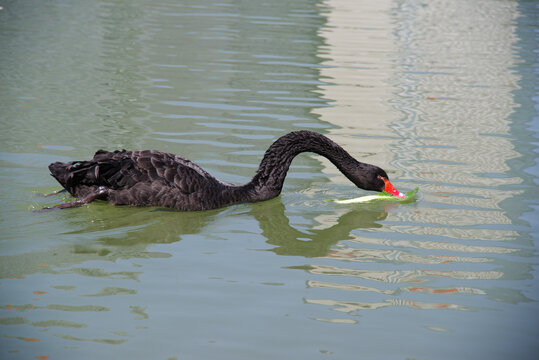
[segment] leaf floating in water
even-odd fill
[[[404,198],[400,198],[390,194],[386,192],[382,192],[378,194],[359,197],[351,199],[343,200],[335,200],[336,203],[341,204],[363,203],[367,202],[376,201],[380,201],[403,202],[410,202],[415,200],[415,196],[418,191],[418,188],[416,188],[406,193]]]

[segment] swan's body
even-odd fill
[[[63,208],[77,206],[98,199],[103,199],[115,205],[148,206],[157,206],[185,210],[204,210],[217,208],[236,203],[252,202],[270,199],[280,194],[289,167],[294,157],[303,152],[313,152],[326,157],[350,180],[357,186],[365,190],[386,191],[393,189],[384,170],[376,166],[359,162],[352,157],[341,147],[323,135],[309,131],[296,131],[283,136],[273,143],[266,152],[258,170],[250,182],[243,185],[232,184],[220,181],[192,162],[177,155],[152,150],[136,151],[97,151],[92,160],[65,163],[57,162],[49,166],[52,176],[73,196],[80,199],[71,203],[58,205],[53,208]]]

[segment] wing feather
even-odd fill
[[[187,208],[191,208],[190,203],[197,204],[200,198],[219,191],[224,184],[195,164],[188,160],[176,155],[151,150],[135,151],[117,150],[113,152],[98,150],[92,160],[67,163],[59,163],[51,164],[50,168],[53,175],[71,194],[78,197],[85,196],[87,192],[100,186],[104,186],[111,190],[109,194],[109,201],[118,204],[141,205],[153,204],[161,206],[178,207],[180,203]]]

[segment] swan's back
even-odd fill
[[[192,162],[177,155],[152,150],[134,151],[119,150],[112,152],[99,149],[91,160],[65,163],[57,162],[49,166],[52,175],[72,196],[80,198],[86,196],[100,187],[104,187],[108,189],[106,200],[116,205],[151,206],[162,206],[186,210],[196,210],[208,208],[205,202],[211,201],[212,195],[221,191],[224,184]]]

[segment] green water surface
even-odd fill
[[[538,222],[539,196],[537,86],[537,6],[528,1],[363,1],[332,0],[264,1],[63,1],[0,1],[0,359],[534,359],[539,350]],[[97,149],[159,149],[191,159],[224,181],[244,183],[254,174],[266,148],[282,134],[305,128],[326,134],[360,160],[382,166],[400,192],[421,189],[412,203],[382,202],[345,206],[329,201],[373,194],[356,188],[328,160],[308,153],[294,159],[281,196],[266,202],[240,205],[204,212],[179,212],[153,208],[115,207],[99,201],[74,209],[38,213],[31,211],[71,200],[64,194],[44,198],[36,195],[60,188],[46,168],[50,162],[89,159]]]

